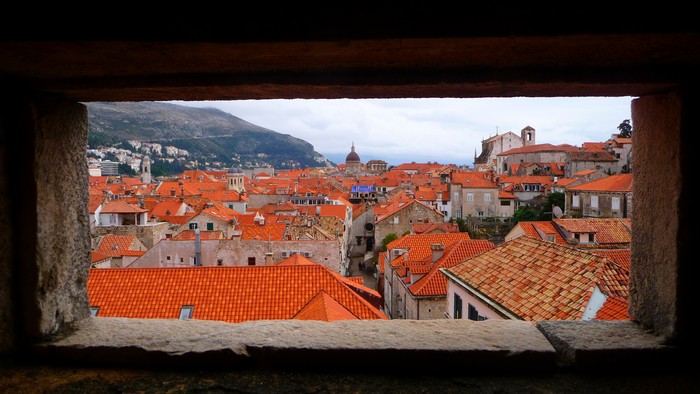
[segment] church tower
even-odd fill
[[[351,151],[346,157],[345,163],[346,165],[346,170],[345,170],[347,174],[358,174],[361,169],[361,161],[359,155],[355,152],[354,141],[351,147]]]
[[[151,164],[150,157],[148,156],[144,156],[141,162],[141,182],[145,184],[150,184],[152,180],[151,175]]]
[[[226,186],[226,190],[231,190],[235,191],[239,193],[244,193],[245,191],[244,178],[244,174],[241,168],[235,167],[231,167],[228,171],[226,175],[226,179],[227,183]]]
[[[536,145],[535,134],[535,129],[530,126],[527,126],[521,130],[521,138],[524,146]]]

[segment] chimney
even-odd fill
[[[320,216],[321,212],[321,207],[322,206],[318,205],[316,207],[316,216]]]
[[[200,231],[199,229],[195,229],[195,266],[201,266],[201,242]]]
[[[432,258],[431,263],[434,263],[442,257],[444,253],[444,246],[445,245],[437,243],[439,244],[431,244]]]
[[[273,253],[271,252],[266,252],[265,257],[265,264],[268,265],[273,265]]]

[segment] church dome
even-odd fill
[[[354,142],[351,148],[351,151],[346,157],[345,161],[346,163],[351,162],[360,162],[360,158],[358,154],[355,151]]]
[[[237,167],[232,167],[228,170],[228,174],[242,174],[243,172],[243,170],[241,168]]]

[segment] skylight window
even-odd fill
[[[194,306],[190,306],[186,305],[182,307],[180,313],[179,319],[182,320],[186,320],[191,319],[193,314]]]

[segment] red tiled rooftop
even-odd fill
[[[446,270],[489,299],[497,303],[518,316],[528,321],[547,320],[580,320],[596,283],[596,268],[604,263],[604,258],[588,252],[525,236],[521,236],[480,254]]]
[[[616,297],[608,297],[603,305],[596,315],[595,320],[630,320],[631,318],[628,311],[628,307],[629,305],[627,300],[622,298]]]
[[[625,174],[618,174],[612,175],[579,185],[570,187],[568,190],[573,191],[593,191],[616,192],[632,192],[632,187],[633,177],[631,173],[627,173]]]
[[[424,259],[432,254],[431,247],[432,244],[441,244],[447,247],[462,240],[467,240],[471,239],[468,233],[464,232],[456,233],[443,233],[406,235],[391,242],[387,246],[388,250],[399,249],[408,249],[408,259],[413,261]]]
[[[349,320],[358,320],[360,319],[325,292],[321,291],[293,317],[293,319],[304,320],[317,320],[326,321]]]
[[[486,240],[462,240],[446,249],[442,258],[438,259],[435,263],[429,266],[429,271],[421,278],[409,287],[409,291],[416,296],[446,296],[447,281],[445,276],[439,272],[439,268],[450,268],[466,259],[494,248],[494,244]]]
[[[632,241],[632,234],[631,219],[627,218],[583,218],[579,219],[571,218],[556,218],[552,220],[554,224],[571,233],[595,233],[595,238],[596,244],[602,247],[607,246],[629,245]]]
[[[327,268],[317,265],[209,267],[91,269],[88,278],[88,293],[90,305],[99,307],[98,316],[112,317],[178,319],[182,306],[194,305],[193,319],[235,322],[258,320],[292,319],[322,290],[360,319],[388,319],[385,315],[352,290]]]
[[[120,257],[126,255],[133,255],[128,253],[135,250],[131,248],[132,244],[140,244],[134,235],[107,234],[102,237],[98,246],[95,250],[103,255],[111,257]],[[139,255],[143,254],[144,250],[139,254]],[[137,248],[136,251],[140,251]]]
[[[147,212],[147,210],[131,204],[118,200],[112,200],[105,204],[102,208],[101,213],[141,213]]]

